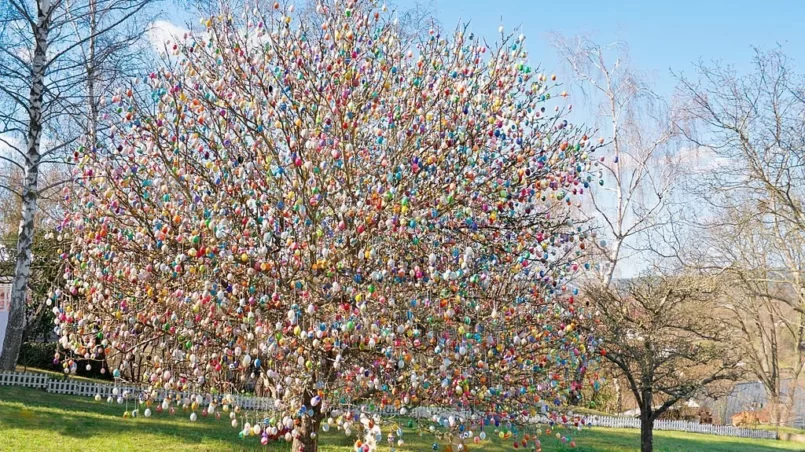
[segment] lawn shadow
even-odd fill
[[[124,411],[133,409],[134,405],[98,402],[91,398],[53,394],[34,389],[0,386],[0,438],[20,434],[11,430],[26,432],[24,438],[47,438],[55,435],[64,438],[65,442],[102,438],[98,443],[116,444],[117,440],[131,445],[170,450],[193,448],[207,450],[266,450],[255,436],[238,440],[238,430],[231,427],[228,413],[223,413],[222,420],[199,416],[197,423],[188,421],[190,413],[178,408],[175,417],[163,412],[158,414],[153,406],[153,417],[122,418]],[[639,431],[635,429],[588,428],[580,430],[561,428],[541,437],[544,452],[639,452]],[[765,440],[754,440],[658,430],[655,434],[655,450],[659,452],[778,452],[784,450],[805,451],[805,445]],[[350,450],[355,438],[334,430],[320,436],[320,451],[327,452]],[[432,450],[432,444],[442,442],[431,436],[421,436],[405,427],[405,446],[399,449],[410,452]],[[487,435],[494,440],[477,445],[469,444],[469,452],[513,450],[512,440],[497,440],[495,433],[486,429]],[[267,450],[284,452],[290,449],[289,444],[270,442]],[[572,448],[555,437],[556,433],[575,440],[576,447]],[[389,446],[383,437],[380,448]],[[259,417],[253,414],[249,420],[253,423]]]
[[[142,417],[126,419],[122,417],[127,405],[123,404],[101,402],[70,396],[55,395],[33,389],[0,387],[0,430],[14,428],[29,430],[42,430],[68,437],[84,439],[100,436],[108,436],[110,432],[117,434],[140,434],[145,433],[170,438],[188,445],[197,445],[207,440],[230,442],[237,434],[237,430],[230,426],[228,415],[220,420],[200,417],[194,424],[182,418],[191,414],[179,409],[174,417],[165,413],[155,414],[149,419]],[[134,403],[129,403],[128,412],[135,407]],[[257,443],[257,438],[249,438],[245,441],[253,440]]]
[[[805,443],[801,447],[793,443],[779,441],[729,437],[684,432],[664,431],[655,431],[654,438],[654,450],[659,452],[778,452],[786,450],[799,451],[805,451]],[[583,452],[636,452],[640,450],[639,429],[622,429],[590,428],[572,435],[576,440],[578,447],[571,449],[570,447],[557,445],[555,449],[549,446],[547,450]]]

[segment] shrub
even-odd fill
[[[63,360],[54,364],[54,358],[57,348],[57,343],[24,342],[21,346],[18,362],[18,366],[28,367],[59,372],[64,373]],[[76,359],[76,375],[89,378],[107,380],[113,380],[105,361]],[[102,364],[108,369],[105,373],[101,373]],[[86,364],[91,364],[91,368],[88,372],[86,368]]]

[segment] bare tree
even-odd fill
[[[763,385],[769,397],[771,418],[775,425],[784,425],[789,422],[794,400],[796,384],[790,385],[786,394],[782,383],[786,377],[797,383],[802,374],[805,357],[805,351],[802,347],[805,332],[802,312],[798,312],[799,269],[804,262],[800,256],[803,250],[802,242],[789,235],[784,241],[774,221],[766,222],[767,216],[758,216],[758,210],[752,204],[720,209],[720,215],[701,221],[702,229],[699,238],[687,252],[686,259],[690,268],[720,271],[730,287],[728,300],[724,304],[729,314],[722,318],[736,331],[735,343],[742,351],[748,369]]]
[[[35,228],[40,228],[43,224],[59,220],[61,216],[60,201],[61,192],[57,184],[69,177],[66,168],[61,166],[49,166],[40,171],[40,183],[54,187],[47,191],[43,191],[39,194],[37,206],[37,214],[35,220]],[[21,218],[22,208],[22,198],[12,195],[0,197],[0,236],[2,245],[12,249],[16,243],[16,236]],[[15,191],[21,191],[23,180],[23,174],[10,165],[11,164],[0,164],[0,179]]]
[[[709,66],[702,63],[698,65],[699,80],[680,77],[681,90],[690,100],[685,109],[686,117],[698,126],[688,131],[681,129],[691,142],[718,157],[721,163],[717,171],[711,174],[702,192],[714,207],[751,203],[756,207],[761,215],[771,215],[785,222],[784,227],[805,230],[805,212],[803,208],[803,190],[805,178],[805,84],[801,76],[791,71],[790,62],[780,48],[764,52],[757,49],[752,72],[742,77],[733,68],[719,64]]]
[[[670,215],[672,193],[681,168],[673,145],[678,135],[665,101],[653,92],[650,87],[630,65],[627,48],[621,43],[602,46],[585,37],[570,39],[557,35],[554,39],[554,45],[569,67],[581,91],[591,103],[597,106],[601,129],[610,134],[609,148],[613,154],[600,157],[596,164],[599,169],[599,182],[604,189],[591,191],[592,211],[590,215],[597,221],[602,240],[594,242],[600,259],[598,281],[606,286],[611,283],[622,263],[638,252],[641,235],[667,221]]]
[[[666,223],[672,215],[671,208],[672,191],[680,174],[676,150],[673,146],[678,136],[666,104],[630,65],[628,50],[622,42],[603,46],[581,36],[570,39],[556,34],[552,42],[567,65],[579,90],[597,113],[597,126],[610,135],[607,148],[611,153],[597,159],[599,189],[590,191],[591,208],[588,214],[597,227],[598,240],[592,240],[594,259],[597,263],[597,284],[609,286],[625,262],[632,260],[640,254],[644,237],[654,229]],[[614,367],[613,383],[618,410],[623,409],[622,377]]]
[[[25,308],[25,328],[23,334],[24,340],[34,337],[46,337],[48,332],[52,332],[52,314],[45,300],[49,291],[59,284],[63,261],[60,256],[59,249],[63,249],[66,244],[55,239],[54,235],[44,231],[59,213],[60,191],[55,189],[41,193],[37,207],[36,225],[37,233],[33,241],[31,275],[28,285],[29,294]],[[0,277],[7,281],[13,279],[14,263],[11,253],[4,252],[16,244],[21,211],[21,198],[14,196],[2,196],[0,200]],[[8,165],[0,165],[0,174],[14,189],[19,190],[22,184],[22,175],[14,170]],[[65,178],[61,167],[49,167],[40,172],[40,179],[46,186]]]
[[[732,315],[726,318],[737,327],[750,371],[763,383],[772,403],[774,421],[779,425],[789,421],[798,381],[803,372],[803,325],[805,321],[805,288],[802,271],[805,260],[805,216],[803,212],[803,159],[805,155],[805,85],[801,76],[793,72],[790,62],[779,47],[770,51],[756,50],[752,71],[745,75],[719,63],[698,65],[698,80],[680,77],[681,93],[690,100],[683,111],[692,128],[680,129],[695,147],[708,157],[710,171],[701,173],[692,189],[704,214],[696,218],[701,231],[695,245],[683,253],[688,266],[722,271],[730,281],[735,298],[728,306]],[[784,370],[792,380],[787,394],[783,395],[781,383]],[[790,364],[782,369],[782,362]]]
[[[14,273],[9,320],[0,361],[0,370],[14,369],[24,326],[24,307],[29,283],[38,199],[70,179],[61,179],[40,187],[40,172],[50,165],[60,165],[69,162],[68,150],[79,145],[93,145],[104,86],[114,82],[114,74],[120,74],[133,59],[120,57],[122,52],[140,37],[144,29],[133,24],[154,0],[8,0],[0,13],[0,145],[9,151],[0,155],[0,160],[22,176],[22,183],[17,187],[8,179],[0,179],[0,189],[21,199],[20,225],[14,255]],[[79,140],[89,130],[91,139],[86,142]]]
[[[683,275],[668,276],[654,275],[630,280],[624,284],[600,285],[588,288],[587,294],[597,312],[597,318],[600,323],[598,333],[607,347],[603,355],[621,370],[640,409],[641,429],[641,451],[648,452],[653,451],[653,428],[655,420],[678,401],[693,397],[718,393],[722,388],[718,383],[736,379],[740,374],[738,355],[727,342],[730,333],[712,313],[717,308],[721,289],[715,278]]]

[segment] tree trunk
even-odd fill
[[[644,381],[644,389],[642,390],[642,394],[640,407],[641,411],[640,417],[641,423],[641,452],[653,452],[653,435],[654,421],[655,419],[653,411],[653,392],[650,386],[650,381]]]
[[[772,393],[769,398],[768,408],[770,412],[770,422],[775,426],[781,426],[783,419],[782,420],[783,414],[782,409],[781,398],[778,394]]]
[[[641,410],[641,452],[653,452],[653,436],[654,420],[650,414],[644,414]]]
[[[317,413],[312,417],[306,416],[302,418],[301,424],[299,427],[300,435],[293,440],[291,451],[294,452],[318,452],[318,432],[321,419],[320,415]],[[311,433],[316,433],[315,437],[311,437]]]
[[[788,426],[791,422],[796,394],[798,390],[797,379],[792,379],[789,385],[789,390],[784,404],[782,404],[781,409],[780,421],[779,426]]]
[[[50,21],[50,2],[46,0],[39,0],[38,17],[35,33],[35,46],[32,64],[32,81],[30,90],[28,111],[29,119],[24,167],[25,173],[22,191],[22,213],[15,258],[15,272],[11,295],[11,302],[8,323],[0,357],[0,371],[14,371],[22,340],[22,336],[25,326],[25,307],[32,256],[32,247],[34,236],[34,219],[37,206],[37,190],[39,165],[41,160],[40,145],[43,123],[44,80],[46,68],[46,59]]]
[[[324,416],[321,411],[322,405],[320,402],[318,405],[312,408],[313,412],[313,416],[303,416],[300,424],[297,428],[300,433],[293,441],[291,452],[318,452],[318,436],[320,423]],[[304,403],[307,405],[313,397],[317,395],[317,391],[312,387],[305,390],[304,397]]]

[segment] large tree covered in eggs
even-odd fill
[[[74,357],[117,356],[123,376],[139,374],[153,388],[221,394],[241,390],[244,380],[256,377],[276,401],[260,434],[294,441],[294,450],[316,451],[318,427],[333,422],[348,432],[355,419],[340,406],[393,406],[401,415],[420,405],[472,410],[477,416],[454,419],[446,428],[470,431],[491,417],[518,423],[547,404],[564,405],[591,381],[582,378],[595,342],[575,327],[584,310],[576,308],[568,282],[578,270],[577,258],[586,238],[576,211],[589,181],[587,154],[592,147],[581,129],[568,124],[566,99],[551,96],[552,81],[531,70],[522,38],[504,36],[492,47],[462,28],[448,37],[435,30],[414,40],[403,39],[391,13],[372,1],[324,3],[298,18],[289,4],[263,4],[203,20],[204,31],[186,36],[155,72],[108,99],[118,107],[111,131],[94,147],[77,150],[76,184],[67,192],[68,210],[60,229],[73,237],[65,288],[58,310],[61,346]]]

